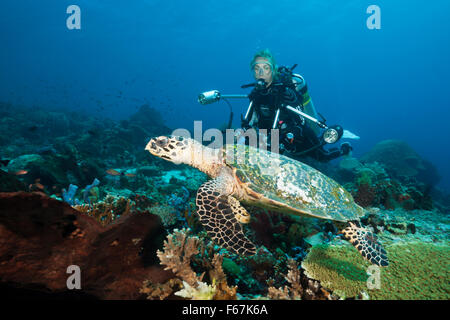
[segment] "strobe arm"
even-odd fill
[[[286,109],[291,111],[312,121],[318,125],[320,127],[324,129],[328,129],[328,127],[326,124],[307,114],[289,105],[285,107],[287,108]]]
[[[203,105],[209,104],[220,101],[222,99],[227,99],[225,98],[232,99],[247,99],[249,95],[241,94],[222,94],[217,90],[212,90],[210,91],[204,92],[199,94],[198,97],[198,102]]]

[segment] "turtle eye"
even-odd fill
[[[167,145],[168,141],[169,140],[165,137],[163,137],[159,139],[158,138],[158,142],[161,147],[163,147]]]

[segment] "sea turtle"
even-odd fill
[[[242,255],[252,255],[256,253],[256,247],[245,235],[240,224],[250,222],[250,216],[241,203],[265,208],[291,214],[334,220],[339,225],[347,225],[342,231],[345,238],[351,242],[365,259],[378,266],[388,266],[388,261],[386,253],[373,234],[359,224],[359,218],[365,214],[364,209],[355,203],[350,193],[333,180],[310,166],[285,156],[249,146],[239,145],[226,145],[221,149],[211,149],[192,139],[178,136],[160,136],[149,141],[145,149],[154,155],[178,164],[185,163],[200,170],[213,178],[200,186],[196,195],[197,214],[208,235],[217,243],[232,252]]]

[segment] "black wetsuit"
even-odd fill
[[[281,107],[277,127],[280,131],[280,146],[283,145],[284,149],[279,151],[291,157],[298,159],[307,157],[311,157],[319,161],[329,161],[342,155],[340,150],[336,148],[325,150],[316,134],[301,116]],[[302,111],[303,96],[301,92],[291,89],[291,99],[287,102],[283,93],[286,87],[285,86],[271,84],[268,88],[260,89],[255,89],[250,93],[249,98],[253,102],[253,106],[248,118],[248,122],[243,123],[244,130],[251,127],[259,129],[267,129],[268,134],[272,128],[278,106],[289,105],[293,107],[298,107]],[[287,139],[287,133],[293,133],[294,139]],[[292,100],[292,94],[296,95]],[[310,151],[304,152],[310,149]]]

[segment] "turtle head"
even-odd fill
[[[192,149],[194,140],[187,138],[179,136],[160,136],[151,139],[148,143],[145,149],[149,151],[152,154],[159,157],[177,164],[183,163],[188,164],[192,164]]]

